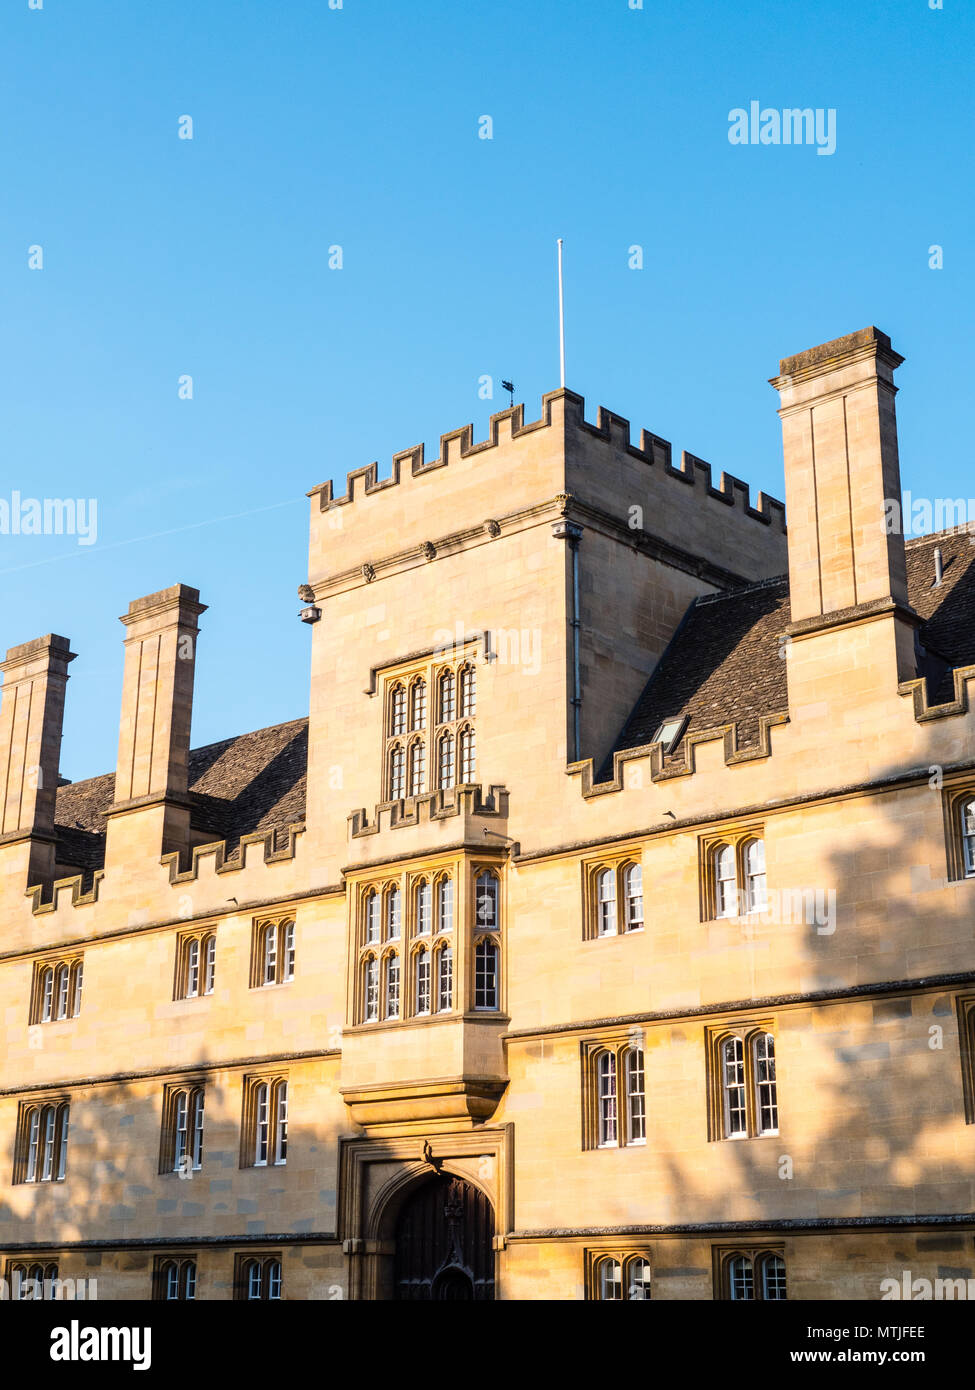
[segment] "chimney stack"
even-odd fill
[[[128,613],[120,619],[127,629],[115,798],[110,817],[149,805],[165,807],[162,832],[162,852],[185,847],[189,830],[188,768],[198,617],[205,609],[197,589],[181,584],[130,602]]]
[[[904,359],[892,349],[888,336],[871,326],[781,361],[779,376],[770,380],[780,393],[784,451],[791,605],[794,624],[866,605],[908,608],[904,539],[902,528],[887,532],[885,504],[889,499],[901,503],[893,373]]]
[[[75,658],[67,638],[51,634],[8,650],[0,668],[4,675],[0,708],[0,844],[29,842],[27,887],[52,880],[54,865],[54,817],[68,665]]]

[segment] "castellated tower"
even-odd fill
[[[327,484],[312,491],[309,582],[323,619],[314,627],[308,804],[319,807],[341,801],[363,809],[365,823],[396,817],[382,754],[389,751],[386,676],[452,646],[476,662],[479,704],[477,782],[506,788],[523,847],[547,835],[546,823],[563,797],[565,765],[589,759],[599,768],[687,609],[695,597],[784,573],[787,561],[783,506],[760,494],[752,507],[746,485],[724,474],[714,487],[709,465],[686,453],[674,468],[669,443],[645,431],[635,447],[627,420],[600,408],[596,425],[584,420],[584,399],[568,389],[545,395],[540,419],[525,425],[521,405],[492,416],[488,440],[474,444],[470,426],[442,436],[438,459],[426,460],[422,446],[395,455],[390,478],[379,481],[376,463],[351,473],[341,497]],[[337,820],[308,827],[320,853],[332,861],[346,852]]]

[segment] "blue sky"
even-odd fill
[[[0,495],[97,498],[98,543],[80,547],[71,536],[0,536],[0,649],[53,630],[70,637],[77,655],[69,687],[61,770],[74,779],[115,767],[124,613],[129,600],[180,580],[198,586],[205,602],[194,719],[195,745],[306,713],[310,630],[297,621],[296,585],[306,578],[307,488],[423,440],[435,454],[440,434],[473,420],[477,438],[507,398],[479,399],[479,378],[511,376],[530,419],[558,378],[554,283],[554,239],[566,238],[567,385],[585,395],[590,416],[601,403],[777,497],[784,492],[773,376],[779,357],[875,322],[908,358],[898,375],[902,480],[915,494],[968,495],[972,476],[967,383],[972,379],[972,7],[959,0],[817,0],[816,5],[612,0],[347,0],[335,11],[323,0],[42,0],[5,0],[0,17],[3,196],[0,201],[2,466]],[[769,107],[836,108],[837,149],[730,145],[728,112],[755,99]],[[644,270],[627,268],[632,244],[643,246]],[[28,247],[43,247],[43,270],[28,269]],[[928,268],[930,245],[943,246],[944,269]],[[343,247],[343,269],[328,269],[329,246]],[[478,139],[480,116],[493,118],[493,140]],[[177,138],[182,115],[193,117],[193,140]],[[177,396],[182,375],[193,375],[193,400]]]

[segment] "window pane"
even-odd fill
[[[75,968],[74,985],[72,1009],[72,1016],[76,1017],[80,1014],[81,1006],[83,982],[83,962],[79,961]]]
[[[366,908],[366,940],[371,943],[379,941],[379,901],[378,894],[372,890],[367,897]]]
[[[426,1014],[430,1012],[430,952],[424,949],[417,953],[415,960],[416,982],[416,1014]]]
[[[196,1266],[194,1261],[189,1261],[184,1265],[183,1272],[183,1298],[186,1300],[195,1300],[196,1278]]]
[[[275,1145],[275,1164],[282,1165],[286,1162],[287,1154],[288,1126],[288,1083],[283,1081],[278,1083],[276,1090]]]
[[[417,886],[416,895],[416,930],[418,935],[425,935],[430,933],[432,926],[432,891],[431,886],[428,882],[424,881]]]
[[[763,1298],[768,1301],[778,1301],[787,1299],[785,1261],[779,1255],[771,1254],[763,1257],[761,1263]]]
[[[205,994],[212,994],[215,986],[215,936],[210,935],[206,940],[205,953]]]
[[[607,935],[616,933],[616,896],[615,873],[610,869],[603,869],[597,876],[597,891],[598,929],[599,935]]]
[[[438,954],[438,1012],[449,1011],[452,1007],[452,950],[450,946],[442,946]]]
[[[283,980],[288,981],[293,980],[295,971],[295,939],[296,925],[292,921],[285,926],[284,941],[284,949],[285,955]]]
[[[498,949],[495,943],[488,941],[482,941],[477,944],[475,952],[475,1009],[492,1010],[498,1008]]]
[[[722,1045],[724,1103],[725,1111],[725,1137],[733,1137],[747,1134],[744,1052],[742,1040],[738,1038],[728,1038]]]
[[[386,1018],[398,1018],[400,1011],[400,962],[398,954],[393,953],[386,958]]]
[[[438,910],[437,915],[439,932],[450,931],[453,925],[453,881],[449,878],[439,879],[438,886]]]
[[[754,1053],[756,1104],[759,1133],[774,1133],[778,1131],[777,1094],[774,1049],[774,1037],[770,1034],[761,1034],[753,1043]]]
[[[174,1135],[173,1151],[174,1157],[174,1172],[182,1168],[187,1149],[188,1099],[186,1091],[180,1091],[173,1097]]]
[[[391,718],[390,731],[391,735],[401,734],[405,731],[406,709],[406,695],[405,688],[401,685],[396,685],[393,690],[391,700]]]
[[[641,1048],[630,1048],[625,1055],[625,1063],[627,1098],[627,1143],[644,1143],[646,1136],[645,1107],[644,1056]]]
[[[745,849],[745,860],[748,902],[747,907],[749,912],[765,911],[767,904],[767,887],[764,840],[757,839],[749,842]]]
[[[729,1293],[732,1300],[746,1301],[754,1299],[753,1273],[752,1262],[748,1257],[741,1255],[732,1257],[729,1266]]]
[[[475,735],[473,729],[468,729],[463,731],[460,738],[461,758],[460,779],[462,784],[472,783],[475,779]]]
[[[277,970],[277,925],[271,924],[264,928],[264,960],[263,983],[268,984],[275,983]]]
[[[410,768],[410,796],[416,796],[423,794],[426,789],[426,748],[424,743],[418,740],[414,742],[411,749]]]
[[[636,930],[644,926],[644,914],[642,884],[642,869],[640,865],[629,865],[626,870],[624,876],[624,888],[626,903],[626,930]]]
[[[411,730],[422,730],[426,728],[427,691],[426,681],[419,679],[412,685]]]
[[[203,1146],[204,1106],[204,1093],[202,1089],[198,1089],[193,1096],[192,1160],[194,1169],[198,1169],[202,1166]]]
[[[50,1021],[53,1016],[54,971],[49,968],[44,971],[42,975],[42,1011],[41,1015],[42,1021]]]
[[[255,1090],[255,1166],[261,1166],[267,1164],[269,1141],[269,1106],[268,1087],[266,1083],[260,1083]]]
[[[617,1086],[616,1059],[614,1055],[608,1052],[603,1052],[598,1055],[597,1066],[598,1108],[598,1141],[601,1146],[616,1146],[618,1132],[617,1121]]]
[[[374,1021],[378,1020],[379,986],[378,963],[375,958],[371,958],[366,962],[364,974],[364,1021]]]
[[[454,740],[452,735],[447,734],[442,737],[439,744],[440,752],[440,759],[439,780],[441,788],[448,789],[453,787],[455,778],[454,767]]]
[[[199,942],[194,939],[187,943],[187,964],[186,997],[194,997],[198,994],[199,982]]]
[[[499,926],[499,885],[497,877],[493,873],[483,872],[477,877],[475,897],[475,917],[477,928],[485,930],[497,930]]]
[[[716,908],[718,917],[737,915],[737,888],[735,854],[734,846],[724,845],[717,849],[714,856],[716,889]]]
[[[440,679],[440,697],[439,722],[444,723],[452,722],[455,717],[455,680],[452,672],[447,671],[443,673]]]
[[[390,777],[389,796],[391,800],[399,800],[405,796],[405,750],[401,745],[393,748],[390,755]]]
[[[603,1260],[599,1267],[600,1301],[621,1301],[623,1296],[622,1289],[622,1271],[620,1262],[616,1260]]]
[[[630,1261],[627,1268],[627,1295],[629,1300],[648,1300],[651,1295],[651,1273],[649,1261],[642,1258],[638,1258]]]
[[[280,1262],[274,1261],[270,1261],[268,1268],[268,1299],[281,1299],[282,1278]]]
[[[68,1015],[69,983],[69,973],[67,965],[61,965],[57,971],[57,1011],[56,1015],[58,1019],[65,1019]]]
[[[476,708],[475,668],[471,666],[465,666],[461,673],[461,694],[460,713],[461,717],[468,717],[474,715]]]

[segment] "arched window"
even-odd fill
[[[212,934],[204,938],[204,994],[209,995],[214,992],[215,980],[216,936]]]
[[[622,1301],[623,1297],[622,1266],[620,1260],[613,1258],[602,1259],[599,1265],[598,1273],[599,1301]]]
[[[74,976],[73,991],[71,1013],[73,1017],[79,1016],[81,1009],[83,982],[83,961],[79,960],[74,967]]]
[[[365,962],[363,976],[363,1018],[365,1022],[377,1021],[379,1005],[379,979],[378,962],[375,956],[370,956]]]
[[[452,958],[452,947],[448,944],[442,944],[437,953],[437,1006],[438,1012],[446,1012],[452,1010],[453,963]]]
[[[409,792],[410,796],[417,796],[423,794],[426,789],[426,746],[422,740],[416,740],[411,744],[410,755]]]
[[[760,1134],[778,1133],[777,1088],[775,1070],[774,1039],[772,1034],[763,1032],[755,1036],[752,1042],[758,1130]]]
[[[392,952],[385,957],[385,1017],[390,1019],[400,1017],[400,959],[398,953]]]
[[[627,1144],[643,1144],[646,1138],[646,1117],[645,1094],[644,1056],[642,1048],[634,1047],[627,1050],[624,1055],[624,1071],[627,1124]]]
[[[472,717],[476,710],[476,685],[475,668],[469,664],[463,667],[460,674],[460,708],[459,713],[461,718]]]
[[[23,1180],[27,1182],[59,1181],[65,1177],[69,1114],[69,1105],[65,1102],[33,1107],[26,1116],[26,1150]]]
[[[432,929],[432,889],[429,881],[424,879],[419,882],[416,888],[416,934],[421,935],[429,935]]]
[[[465,728],[460,735],[460,784],[471,784],[475,778],[475,764],[476,760],[475,745],[475,734],[473,728]]]
[[[68,1017],[70,974],[68,964],[60,964],[55,971],[55,983],[56,1017],[59,1021]]]
[[[441,674],[439,679],[438,700],[438,723],[452,723],[456,716],[455,707],[455,678],[453,672],[445,669]]]
[[[716,913],[718,917],[737,916],[737,883],[735,850],[733,845],[724,844],[716,847],[713,852]]]
[[[41,1003],[41,1022],[49,1022],[53,1019],[54,971],[50,966],[42,971],[40,979]]]
[[[745,844],[744,851],[745,881],[747,906],[747,912],[764,912],[767,907],[767,887],[764,840],[760,839],[752,839]]]
[[[8,1268],[11,1289],[10,1296],[13,1301],[37,1301],[54,1298],[57,1294],[53,1286],[58,1277],[58,1267],[56,1263],[44,1264],[39,1263],[27,1264],[18,1263]]]
[[[171,1099],[172,1111],[172,1171],[185,1172],[190,1168],[197,1170],[202,1167],[204,1115],[204,1092],[201,1086],[174,1091]]]
[[[191,1260],[165,1260],[158,1270],[159,1287],[160,1291],[156,1296],[165,1301],[195,1300],[196,1278],[196,1261]]]
[[[255,1087],[254,1098],[255,1131],[254,1166],[266,1166],[268,1157],[270,1137],[270,1088],[268,1083],[262,1082]]]
[[[598,872],[596,879],[598,932],[600,936],[616,934],[616,879],[614,871],[609,867]]]
[[[396,684],[391,692],[390,717],[390,732],[393,736],[404,734],[406,725],[406,690],[402,684]]]
[[[728,1266],[728,1285],[729,1297],[736,1301],[746,1301],[754,1299],[754,1284],[752,1259],[745,1255],[733,1255],[730,1260]]]
[[[616,1057],[611,1053],[603,1050],[598,1056],[597,1061],[598,1142],[601,1147],[616,1146],[618,1141],[617,1082]]]
[[[725,1131],[725,1138],[747,1135],[747,1124],[744,1049],[742,1040],[737,1037],[729,1037],[724,1040],[721,1046]]]
[[[481,939],[475,946],[475,1010],[496,1010],[499,1006],[499,948],[496,942],[490,939]]]
[[[375,943],[379,941],[380,935],[379,897],[376,889],[371,889],[368,893],[366,899],[365,926],[365,939],[367,943]]]
[[[401,800],[405,795],[405,751],[402,745],[396,744],[390,752],[389,773],[389,800]]]
[[[186,998],[196,997],[199,992],[200,964],[200,950],[199,941],[194,938],[187,943],[186,968]]]
[[[786,1269],[784,1259],[777,1254],[771,1253],[760,1256],[759,1263],[762,1298],[766,1301],[777,1301],[786,1300],[787,1296],[786,1285]]]
[[[500,929],[499,898],[499,881],[495,873],[485,870],[478,875],[475,886],[475,926],[480,930],[495,931]]]
[[[278,1258],[249,1258],[240,1265],[237,1297],[249,1301],[280,1300],[282,1295],[282,1272],[281,1263]]]
[[[626,1288],[627,1296],[630,1301],[639,1301],[651,1299],[651,1269],[650,1262],[642,1257],[634,1257],[627,1262],[626,1273]]]
[[[276,923],[266,924],[264,931],[262,957],[263,961],[262,984],[267,985],[276,983],[277,973],[277,957],[278,931]]]
[[[453,901],[453,880],[449,877],[441,877],[437,883],[437,932],[451,931],[453,925],[454,908]]]
[[[275,1111],[274,1162],[278,1166],[286,1164],[287,1150],[288,1112],[288,1083],[284,1079],[275,1083],[274,1091]]]
[[[642,867],[638,864],[630,864],[623,871],[623,887],[625,906],[625,915],[626,931],[632,931],[642,929],[644,925],[644,914],[642,880]]]
[[[426,947],[422,947],[415,953],[414,960],[415,982],[415,1014],[420,1015],[430,1014],[431,1009],[431,989],[430,952]]]
[[[971,799],[964,802],[960,807],[964,861],[965,877],[975,877],[975,799]]]
[[[425,730],[427,721],[427,687],[424,678],[417,678],[413,683],[411,689],[411,711],[410,726],[411,730]]]
[[[452,734],[444,733],[439,740],[439,786],[444,789],[451,789],[455,784],[455,742]]]

